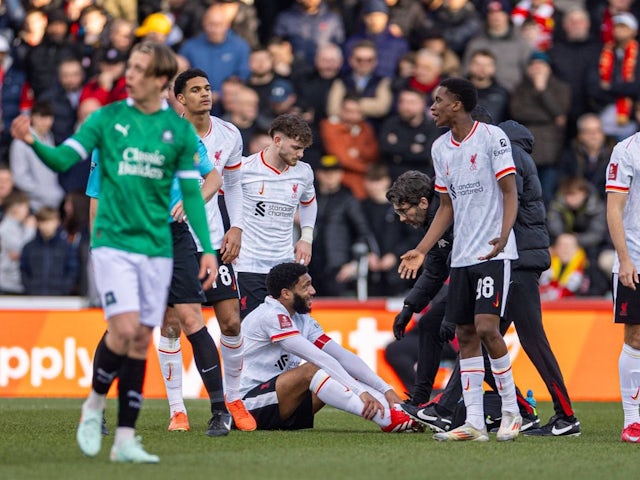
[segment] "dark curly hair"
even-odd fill
[[[400,175],[394,182],[386,194],[386,198],[394,205],[400,205],[406,203],[413,205],[419,205],[421,197],[425,197],[430,203],[433,197],[434,192],[432,179],[427,175],[421,172],[414,170],[410,170]]]
[[[292,262],[282,263],[275,266],[270,270],[267,276],[266,282],[268,294],[276,299],[280,297],[282,289],[292,289],[298,282],[301,276],[305,275],[308,271],[307,267],[301,264]]]
[[[200,77],[204,78],[208,81],[208,77],[207,73],[200,69],[196,68],[191,68],[179,74],[174,81],[173,88],[174,94],[176,97],[180,94],[184,93],[184,90],[188,81],[194,78],[198,78]]]
[[[306,121],[301,116],[292,114],[284,114],[275,118],[271,124],[269,131],[269,135],[273,138],[276,133],[280,133],[301,143],[306,148],[310,146],[313,141],[313,137],[311,129]]]
[[[465,111],[470,113],[474,109],[477,104],[477,89],[469,80],[457,77],[453,77],[443,80],[440,84],[441,87],[447,88],[448,92],[457,97],[461,101]]]

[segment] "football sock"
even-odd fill
[[[183,363],[180,342],[180,337],[176,338],[169,338],[161,335],[158,348],[158,356],[170,410],[170,418],[177,412],[181,411],[186,412],[183,398],[182,383],[182,375]]]
[[[122,365],[119,377],[118,400],[119,405],[118,418],[118,427],[127,427],[134,429],[143,401],[142,390],[144,381],[146,366],[146,359],[134,359],[127,356]]]
[[[117,376],[126,357],[125,355],[119,355],[110,350],[107,346],[105,340],[107,332],[101,339],[95,351],[93,365],[92,391],[83,405],[93,410],[104,410],[106,403],[106,396],[111,385]]]
[[[118,446],[129,439],[133,439],[135,435],[135,429],[130,427],[117,427],[115,432],[114,445]]]
[[[334,380],[323,370],[318,370],[312,378],[309,388],[311,392],[315,394],[326,404],[361,417],[364,406],[362,400],[350,390],[338,382]],[[389,425],[391,421],[389,409],[384,402],[385,412],[383,418],[379,414],[372,420],[377,424],[383,428]]]
[[[483,392],[482,387],[484,376],[484,360],[482,356],[463,359],[460,359],[460,367],[461,381],[463,389],[463,397],[466,410],[466,418],[465,422],[477,429],[485,429],[485,423],[483,403]]]
[[[205,325],[198,331],[186,337],[192,345],[195,362],[210,399],[211,407],[212,412],[216,410],[227,411],[225,404],[222,375],[218,353],[216,345],[209,333]]]
[[[619,369],[620,387],[624,417],[624,428],[633,423],[640,423],[640,415],[639,411],[640,399],[640,350],[634,348],[625,343],[623,346],[619,359]]]
[[[224,372],[224,388],[227,400],[232,402],[241,398],[239,390],[240,386],[241,374],[243,366],[244,345],[242,335],[233,336],[229,336],[221,334],[220,341],[220,352],[222,357]]]
[[[490,358],[492,371],[502,402],[502,413],[519,413],[520,410],[517,404],[515,387],[509,354],[508,353],[497,359]]]

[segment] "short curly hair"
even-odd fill
[[[288,114],[283,114],[275,118],[271,124],[269,131],[269,134],[273,139],[276,133],[280,133],[301,143],[306,148],[310,146],[313,141],[313,137],[311,129],[307,122],[300,115]]]
[[[301,264],[292,262],[277,264],[270,270],[267,276],[266,283],[268,294],[276,299],[280,297],[282,289],[286,288],[291,290],[298,282],[301,276],[305,275],[308,271],[307,267]]]
[[[386,194],[386,198],[394,205],[400,205],[406,203],[413,205],[418,205],[422,197],[426,198],[430,203],[434,195],[433,182],[429,176],[421,172],[414,170],[410,170],[400,175],[394,182]]]

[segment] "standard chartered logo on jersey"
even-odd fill
[[[128,147],[123,151],[122,160],[119,164],[118,171],[118,175],[123,176],[136,176],[154,179],[162,179],[164,175],[162,168],[166,158],[157,149],[153,152],[146,152],[141,150],[136,147]]]

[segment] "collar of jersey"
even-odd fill
[[[458,147],[459,146],[466,141],[474,134],[477,129],[479,122],[478,121],[474,121],[472,128],[465,138],[460,142],[457,142],[454,138],[452,133],[450,136],[451,142],[454,146]]]

